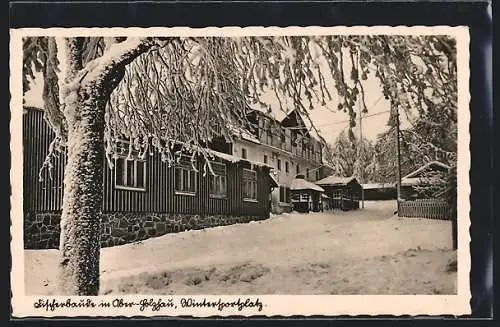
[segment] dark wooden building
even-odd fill
[[[439,175],[446,174],[450,171],[450,166],[438,161],[433,161],[424,165],[412,172],[408,174],[401,179],[401,199],[406,200],[410,200],[431,198],[432,196],[423,190],[439,184]],[[444,193],[444,185],[443,187],[443,195]]]
[[[318,212],[322,210],[322,206],[321,195],[324,191],[324,189],[317,185],[304,179],[304,175],[298,175],[292,182],[290,187],[291,193],[291,201],[293,206],[293,210],[300,212],[310,212],[308,211]]]
[[[331,175],[314,183],[320,186],[325,190],[325,194],[328,198],[329,206],[330,209],[340,209],[345,211],[359,208],[359,202],[361,198],[362,187],[354,177],[340,177]]]
[[[189,157],[181,158],[178,164],[169,167],[167,163],[162,161],[159,153],[154,150],[143,159],[136,157],[128,158],[128,141],[120,141],[117,145],[117,153],[114,158],[114,166],[111,170],[108,162],[104,160],[103,193],[103,216],[134,215],[134,226],[144,227],[140,217],[159,217],[160,221],[182,220],[180,229],[191,229],[217,225],[219,220],[223,224],[268,218],[270,210],[269,197],[272,188],[277,186],[270,174],[270,168],[266,164],[251,162],[219,151],[209,150],[214,158],[211,163],[215,175],[211,174],[207,168],[205,158],[197,157],[193,165]],[[67,160],[63,154],[56,158],[52,170],[45,169],[40,172],[54,134],[43,118],[43,111],[35,108],[25,108],[23,114],[23,152],[24,158],[23,195],[25,220],[36,221],[36,216],[41,214],[60,213],[62,205],[64,168]],[[196,216],[196,226],[192,226],[185,220],[192,221],[192,216]],[[165,228],[165,232],[155,230],[152,236],[167,233],[169,228]],[[127,228],[127,232],[138,232],[137,227]],[[112,233],[113,225],[119,226],[120,222],[115,222],[108,232]],[[126,243],[126,239],[117,243]],[[202,220],[206,217],[207,223]]]
[[[397,200],[397,189],[394,183],[373,183],[371,184],[362,184],[364,192],[364,200],[370,201],[385,200]]]

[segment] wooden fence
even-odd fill
[[[450,220],[454,219],[451,208],[448,205],[445,200],[427,199],[416,199],[418,200],[406,201],[399,201],[398,217],[417,218],[437,219],[442,220]]]

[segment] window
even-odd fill
[[[242,148],[241,150],[241,152],[242,150],[241,155],[243,159],[247,159],[247,152],[246,148]]]
[[[282,202],[289,203],[290,201],[290,190],[288,187],[280,186],[280,192],[279,201]]]
[[[306,179],[309,179],[309,168],[306,168]]]
[[[115,187],[120,189],[141,190],[145,190],[146,184],[146,164],[145,160],[139,159],[139,150],[132,146],[132,148],[128,140],[119,140],[116,144],[116,154],[114,171],[115,175]]]
[[[300,174],[300,166],[297,162],[296,169],[296,173],[297,175]]]
[[[175,168],[175,189],[176,193],[194,195],[197,191],[197,172],[193,168],[189,159],[181,158],[180,162]]]
[[[277,168],[280,172],[281,170],[281,160],[279,159],[277,159]]]
[[[265,155],[264,154],[263,159],[264,164],[268,164],[268,157],[269,156]]]
[[[211,162],[212,169],[215,174],[209,173],[210,183],[210,196],[214,197],[218,197],[222,198],[227,196],[227,181],[226,164],[217,162]]]
[[[256,201],[257,199],[257,172],[253,170],[247,169],[243,169],[243,174],[242,178],[243,186],[243,199],[246,200]]]
[[[136,159],[126,160],[128,159],[123,157],[119,157],[115,159],[115,187],[118,188],[134,189],[141,190],[145,190],[146,170],[146,165],[145,161],[140,160]]]
[[[289,173],[289,163],[287,160],[285,163],[285,169],[286,173]]]

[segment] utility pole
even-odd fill
[[[362,123],[362,113],[361,98],[358,102],[359,116],[359,121],[360,139],[360,143],[358,147],[359,148],[358,161],[362,152],[363,142]],[[362,185],[363,182],[364,184],[364,165],[361,169],[360,174],[361,174],[360,178],[361,190],[361,208],[364,209],[364,189]]]
[[[396,133],[397,155],[397,205],[398,217],[400,212],[401,188],[401,163],[400,142],[400,125],[399,112],[399,108],[397,105],[395,109],[396,111]]]

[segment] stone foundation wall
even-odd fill
[[[177,214],[155,213],[132,213],[128,212],[124,213],[103,213],[101,225],[101,246],[106,247],[130,243],[170,233],[228,225],[266,219],[268,217],[242,216],[238,217],[224,216],[208,216]],[[59,247],[60,223],[60,213],[29,213],[25,215],[24,224],[24,249],[54,249]]]

